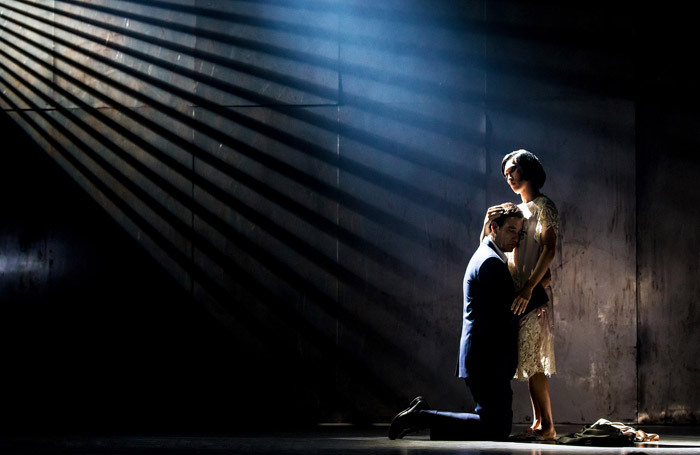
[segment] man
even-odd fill
[[[502,214],[490,222],[491,233],[485,237],[468,264],[463,283],[463,322],[456,376],[463,378],[476,404],[475,413],[457,413],[431,410],[421,396],[414,399],[408,407],[393,419],[389,432],[389,439],[400,438],[413,431],[430,427],[432,439],[469,440],[503,440],[509,436],[512,423],[512,390],[509,382],[513,378],[517,362],[517,318],[509,309],[516,294],[504,253],[512,251],[518,244],[523,225],[523,214],[515,204],[506,203]]]

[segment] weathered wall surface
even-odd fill
[[[515,148],[529,148],[541,157],[549,176],[544,191],[557,203],[563,223],[554,266],[558,374],[551,382],[555,418],[562,422],[589,422],[600,417],[634,421],[641,410],[648,421],[662,421],[663,395],[653,357],[678,348],[662,335],[694,320],[693,304],[678,285],[680,316],[653,323],[672,282],[646,279],[651,270],[689,279],[694,271],[682,265],[665,268],[674,256],[648,242],[667,237],[640,199],[640,178],[660,179],[659,167],[641,167],[635,89],[636,18],[608,6],[604,14],[588,3],[526,5],[509,1],[367,2],[253,2],[196,0],[160,1],[0,0],[0,106],[173,277],[175,282],[227,328],[227,344],[246,347],[247,362],[233,362],[237,376],[261,395],[292,393],[309,421],[386,421],[416,394],[425,394],[436,408],[466,409],[471,406],[460,382],[452,377],[460,326],[462,276],[488,205],[515,199],[499,175],[501,156]],[[700,405],[694,395],[695,359],[689,353],[673,390],[694,398],[675,414],[678,420],[692,419]],[[516,384],[515,420],[526,421],[530,413],[525,384]],[[667,211],[666,198],[653,202]],[[259,372],[274,370],[266,381]]]
[[[676,104],[670,102],[664,97],[644,101],[638,109],[638,126],[646,140],[639,150],[637,169],[642,182],[638,190],[639,211],[638,232],[639,308],[638,348],[639,352],[639,420],[645,422],[684,423],[698,423],[697,394],[691,385],[700,382],[698,325],[700,321],[694,296],[698,293],[700,285],[697,278],[700,274],[696,253],[700,246],[698,236],[698,211],[693,208],[700,204],[700,196],[694,188],[698,165],[698,148],[700,141],[697,132],[698,117],[694,102],[689,100]]]
[[[679,16],[672,9],[642,12],[644,28],[665,30],[664,34],[650,34],[640,39],[640,58],[645,69],[637,102],[636,115],[638,141],[636,167],[637,183],[638,326],[639,365],[638,363],[639,422],[698,423],[698,397],[696,384],[700,381],[698,356],[700,315],[695,297],[700,289],[698,262],[696,252],[699,246],[698,211],[694,209],[700,202],[695,176],[700,168],[700,133],[697,106],[700,95],[696,78],[687,68],[689,46],[694,42],[690,17]]]

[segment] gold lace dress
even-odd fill
[[[515,375],[517,379],[526,380],[536,373],[543,373],[550,376],[556,372],[554,348],[553,303],[551,287],[545,289],[550,301],[539,309],[532,311],[521,319],[518,340],[518,364]],[[525,234],[518,247],[512,252],[507,254],[509,262],[509,269],[514,281],[515,287],[518,292],[525,285],[534,269],[542,250],[540,238],[543,231],[549,228],[554,229],[558,235],[559,223],[558,212],[553,202],[547,196],[541,195],[532,201],[518,205],[525,216],[524,228]]]

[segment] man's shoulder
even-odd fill
[[[488,269],[502,267],[507,267],[506,265],[497,253],[486,243],[481,243],[470,260],[468,269],[474,272],[485,268]]]
[[[483,262],[489,259],[494,258],[503,264],[503,261],[496,251],[486,242],[482,242],[477,249],[474,254],[472,258],[477,260]]]
[[[488,273],[500,273],[505,272],[509,274],[508,267],[498,255],[494,254],[495,255],[490,255],[484,258],[479,267],[479,271],[481,274]]]

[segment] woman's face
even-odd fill
[[[504,176],[512,190],[516,193],[520,193],[522,190],[525,183],[525,180],[522,179],[522,175],[520,166],[512,158],[507,161],[504,170]]]

